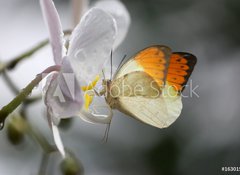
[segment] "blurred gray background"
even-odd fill
[[[83,165],[86,175],[164,175],[181,175],[204,174],[215,175],[224,174],[220,171],[222,166],[240,166],[240,110],[239,106],[240,68],[240,0],[234,0],[147,0],[123,0],[131,15],[132,23],[127,37],[124,42],[114,55],[116,65],[125,53],[129,56],[150,45],[157,44],[163,44],[171,47],[173,51],[184,51],[192,53],[197,56],[198,62],[191,78],[194,85],[199,85],[197,91],[200,97],[187,98],[183,100],[184,106],[182,114],[174,124],[166,129],[157,129],[143,124],[116,111],[112,123],[108,143],[104,144],[100,143],[106,127],[86,123],[76,117],[70,130],[61,132],[65,146],[72,150]],[[0,59],[6,61],[21,53],[48,36],[46,27],[43,22],[38,0],[12,0],[10,1],[0,1],[0,23],[1,27],[0,38]],[[0,174],[12,175],[17,173],[20,175],[37,174],[41,158],[41,149],[31,139],[26,139],[24,143],[16,147],[9,144],[4,129],[0,134]],[[10,75],[19,87],[23,88],[38,73],[42,71],[45,67],[54,64],[50,58],[51,52],[50,47],[46,47],[36,54],[30,59],[21,63]],[[44,103],[40,102],[28,109],[29,120],[52,142],[52,136],[44,116]],[[63,24],[64,30],[72,27],[72,16],[70,0],[55,0]],[[0,75],[0,107],[6,104],[14,97]],[[53,156],[48,169],[48,174],[60,174],[58,166],[60,160],[60,156]],[[39,88],[34,91],[35,95],[40,92]]]

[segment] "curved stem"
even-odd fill
[[[39,131],[37,131],[35,127],[32,127],[28,122],[27,124],[27,131],[28,135],[32,137],[40,146],[41,147],[45,154],[47,154],[57,151],[57,148],[54,146],[50,145],[46,138],[42,135],[41,135]]]
[[[47,167],[49,160],[50,155],[45,153],[43,153],[41,163],[39,169],[38,175],[45,175],[46,173]]]
[[[37,75],[35,79],[30,82],[13,100],[8,104],[1,109],[0,112],[0,123],[4,123],[4,122],[8,115],[14,111],[23,101],[25,101],[28,96],[32,91],[34,87],[38,85],[43,78],[44,78],[50,73],[54,71],[58,71],[60,70],[60,66],[59,65],[55,65],[50,67],[49,67],[41,73]]]
[[[8,62],[3,64],[4,65],[0,67],[0,73],[4,73],[2,72],[6,70],[6,69],[10,70],[14,68],[15,68],[16,65],[21,61],[25,59],[30,57],[31,56],[38,50],[42,48],[48,44],[49,42],[49,40],[47,39],[43,41],[38,44],[29,50],[18,56],[12,59]]]
[[[5,80],[6,83],[15,95],[19,94],[20,90],[19,89],[12,80],[6,72],[7,71],[3,71],[2,75],[4,80]],[[24,102],[25,105],[28,105],[33,103],[41,99],[42,96],[41,95],[37,95],[37,96],[29,98],[27,98]]]
[[[19,89],[13,82],[6,72],[7,71],[3,71],[2,74],[3,78],[10,89],[14,94],[18,94],[19,93]]]
[[[32,47],[31,49],[16,57],[11,59],[11,60],[6,63],[0,63],[0,74],[2,73],[6,70],[11,70],[15,68],[18,63],[33,55],[34,53],[45,46],[50,42],[48,41],[50,40],[46,39],[44,40],[36,45],[37,46]],[[70,30],[65,30],[64,33],[64,35],[70,35],[72,31]]]

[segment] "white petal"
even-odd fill
[[[59,151],[64,158],[65,156],[65,152],[63,144],[61,138],[59,131],[56,125],[52,122],[52,127],[53,137],[56,145]]]
[[[60,65],[63,57],[65,53],[64,41],[61,23],[60,20],[58,13],[52,0],[40,0],[41,7],[45,22],[47,24],[50,37],[50,42],[52,46],[52,49],[55,63],[59,65]]]
[[[54,118],[51,107],[47,107],[47,114],[49,125],[53,133],[54,142],[55,142],[57,148],[61,154],[64,159],[65,156],[65,151],[61,138],[59,131],[56,124],[55,125],[54,120],[55,116]]]
[[[48,85],[45,97],[45,102],[46,106],[52,109],[53,116],[57,117],[58,118],[66,118],[76,116],[79,112],[82,107],[83,103],[83,99],[80,87],[72,72],[71,67],[70,69],[69,65],[70,64],[65,61],[63,61],[62,69],[59,73],[55,73],[52,77],[48,77]]]
[[[116,48],[119,46],[126,36],[131,22],[130,15],[127,9],[124,4],[120,1],[116,0],[104,0],[100,1],[97,1],[97,2],[94,6],[102,9],[109,13],[113,16],[116,21],[117,25],[117,36],[116,40],[114,44],[114,48]]]
[[[80,84],[82,85],[86,85],[94,79],[96,75],[100,74],[104,64],[106,60],[110,59],[110,54],[112,49],[116,34],[116,23],[112,16],[100,9],[96,8],[93,8],[87,12],[82,18],[79,25],[75,28],[72,34],[70,42],[68,56],[69,56],[69,60]]]
[[[86,122],[88,122],[94,124],[109,124],[111,122],[113,115],[112,109],[108,106],[97,106],[100,107],[104,107],[108,108],[109,112],[110,113],[106,115],[104,114],[97,114],[92,111],[92,112],[90,111],[86,111],[83,107],[81,110],[79,114],[79,117]]]

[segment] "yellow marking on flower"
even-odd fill
[[[91,105],[91,104],[93,100],[94,94],[91,94],[91,95],[86,92],[87,91],[89,91],[93,89],[96,85],[100,78],[100,77],[98,74],[96,77],[89,85],[81,87],[82,91],[83,91],[85,92],[84,97],[84,106],[86,110],[88,110],[90,105]]]
[[[84,92],[88,90],[92,90],[96,85],[100,78],[100,77],[98,74],[95,79],[87,86],[84,86],[80,88],[84,91]]]
[[[86,110],[88,110],[90,105],[91,105],[91,104],[93,100],[93,96],[88,95],[90,94],[85,93],[84,98],[84,102],[85,102],[84,106]]]

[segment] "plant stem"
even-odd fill
[[[45,154],[51,153],[57,151],[56,147],[49,144],[49,143],[44,136],[40,134],[41,133],[34,128],[32,127],[31,126],[26,120],[27,126],[27,131],[28,135],[32,137],[41,147]]]
[[[6,69],[10,70],[14,68],[15,68],[16,65],[21,61],[25,59],[30,57],[31,56],[37,51],[47,45],[49,41],[47,40],[49,39],[45,40],[41,42],[26,52],[12,59],[10,59],[12,60],[8,62],[2,65],[4,66],[0,67],[0,73],[4,73],[2,72],[6,70]]]
[[[4,72],[6,70],[11,70],[15,68],[18,63],[33,55],[34,53],[45,46],[50,42],[48,41],[50,40],[46,39],[44,40],[29,50],[18,56],[12,59],[6,63],[1,63],[0,66],[0,74]],[[64,33],[64,35],[70,35],[72,31],[70,30],[65,30]]]
[[[44,153],[43,152],[41,163],[39,169],[38,175],[45,175],[46,173],[47,167],[49,160],[49,156],[51,155]]]
[[[3,71],[2,74],[3,78],[8,86],[14,94],[18,94],[19,93],[19,89],[13,82],[6,72],[7,71]]]
[[[20,90],[19,89],[14,83],[11,78],[10,78],[6,72],[7,71],[3,71],[2,74],[3,78],[9,87],[15,95],[19,94]],[[24,102],[25,105],[28,105],[37,101],[41,99],[42,96],[40,95],[37,96],[29,98],[27,98]]]
[[[38,85],[40,81],[44,78],[50,73],[54,71],[58,71],[60,70],[60,66],[59,65],[56,65],[49,67],[41,73],[37,75],[35,79],[30,82],[13,100],[8,104],[1,109],[0,112],[0,123],[4,123],[6,118],[7,118],[9,114],[13,112],[23,101],[25,101],[28,96],[32,91],[34,87]]]

